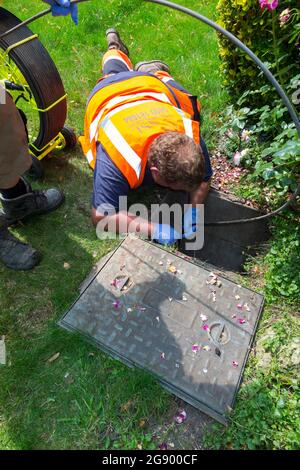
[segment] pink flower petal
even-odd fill
[[[157,447],[161,450],[167,450],[168,448],[167,443],[162,443]]]
[[[119,279],[114,279],[111,283],[111,285],[117,288],[118,290],[120,286],[122,281]]]
[[[242,157],[240,152],[236,152],[233,158],[234,165],[239,166],[241,161],[241,159]]]
[[[259,0],[259,2],[261,9],[267,8],[269,11],[274,10],[276,9],[279,3],[279,0]]]
[[[187,416],[187,412],[186,414],[185,410],[180,410],[176,415],[174,419],[177,424],[182,424],[185,420],[186,422]]]
[[[291,15],[290,14],[290,9],[288,8],[284,10],[283,10],[280,15],[280,26],[282,26],[289,20]]]

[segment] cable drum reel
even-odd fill
[[[238,47],[246,53],[256,64],[262,71],[267,78],[274,87],[281,98],[284,104],[287,108],[298,133],[299,138],[300,140],[300,121],[292,104],[283,89],[267,67],[265,65],[246,45],[235,36],[216,23],[204,16],[192,10],[172,2],[165,0],[144,0],[148,2],[158,4],[181,12],[193,17],[206,24],[225,36]],[[300,196],[300,182],[296,189],[287,202],[277,209],[269,213],[257,217],[233,220],[209,222],[205,223],[206,226],[233,225],[236,224],[243,224],[268,219],[278,214],[290,206],[293,207],[297,205],[296,197]]]
[[[17,106],[24,102],[23,108],[20,112],[26,126],[27,121],[25,107],[34,119],[35,129],[29,128],[29,147],[33,162],[30,172],[31,176],[41,177],[44,172],[40,161],[54,149],[73,148],[77,142],[76,135],[71,128],[64,126],[67,114],[67,103],[65,90],[59,73],[53,61],[45,48],[38,39],[38,37],[15,16],[4,8],[0,8],[0,79],[4,81],[7,92],[18,95],[15,101]],[[13,27],[17,28],[10,32]]]

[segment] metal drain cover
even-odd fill
[[[129,365],[143,368],[156,377],[168,390],[219,421],[226,424],[226,414],[232,409],[249,351],[263,305],[263,297],[205,269],[184,258],[166,251],[157,245],[129,236],[118,247],[115,251],[104,259],[95,275],[85,286],[78,299],[60,321],[60,325],[68,330],[80,332],[98,345],[101,349]],[[117,282],[122,279],[122,288]]]

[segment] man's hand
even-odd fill
[[[55,16],[66,16],[70,14],[71,14],[72,19],[77,26],[78,24],[78,6],[77,4],[73,4],[68,0],[41,0],[45,3],[49,4],[51,7],[52,15]]]
[[[97,226],[97,230],[112,230],[116,233],[134,233],[148,237],[157,242],[163,245],[173,245],[178,239],[182,238],[181,234],[168,224],[163,224],[151,223],[147,220],[141,218],[126,212],[119,212],[109,215],[105,215],[94,208],[92,210],[92,220],[95,226]],[[99,222],[101,225],[99,228]]]
[[[171,245],[175,244],[177,240],[181,238],[181,236],[174,228],[167,224],[155,224],[153,229],[152,236],[151,238],[159,243],[163,245]]]

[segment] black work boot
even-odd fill
[[[129,58],[129,51],[127,47],[123,42],[120,37],[119,34],[116,29],[112,28],[111,28],[106,31],[106,37],[108,45],[108,49],[117,49],[121,51],[127,55]]]
[[[3,219],[0,216],[0,261],[7,267],[11,269],[18,270],[27,270],[31,269],[39,263],[41,259],[40,253],[34,249],[29,245],[24,244],[17,239],[8,231],[7,226]]]
[[[147,73],[153,73],[159,71],[164,71],[170,74],[170,70],[169,66],[165,63],[161,61],[157,60],[153,60],[151,61],[145,61],[137,63],[134,69],[136,71]]]
[[[11,199],[6,199],[0,193],[0,201],[3,207],[2,212],[0,209],[0,216],[4,216],[9,226],[31,215],[44,214],[53,211],[63,203],[64,199],[63,193],[59,189],[53,188],[45,190],[32,190],[31,186],[23,179],[26,185],[27,192],[21,196]]]

